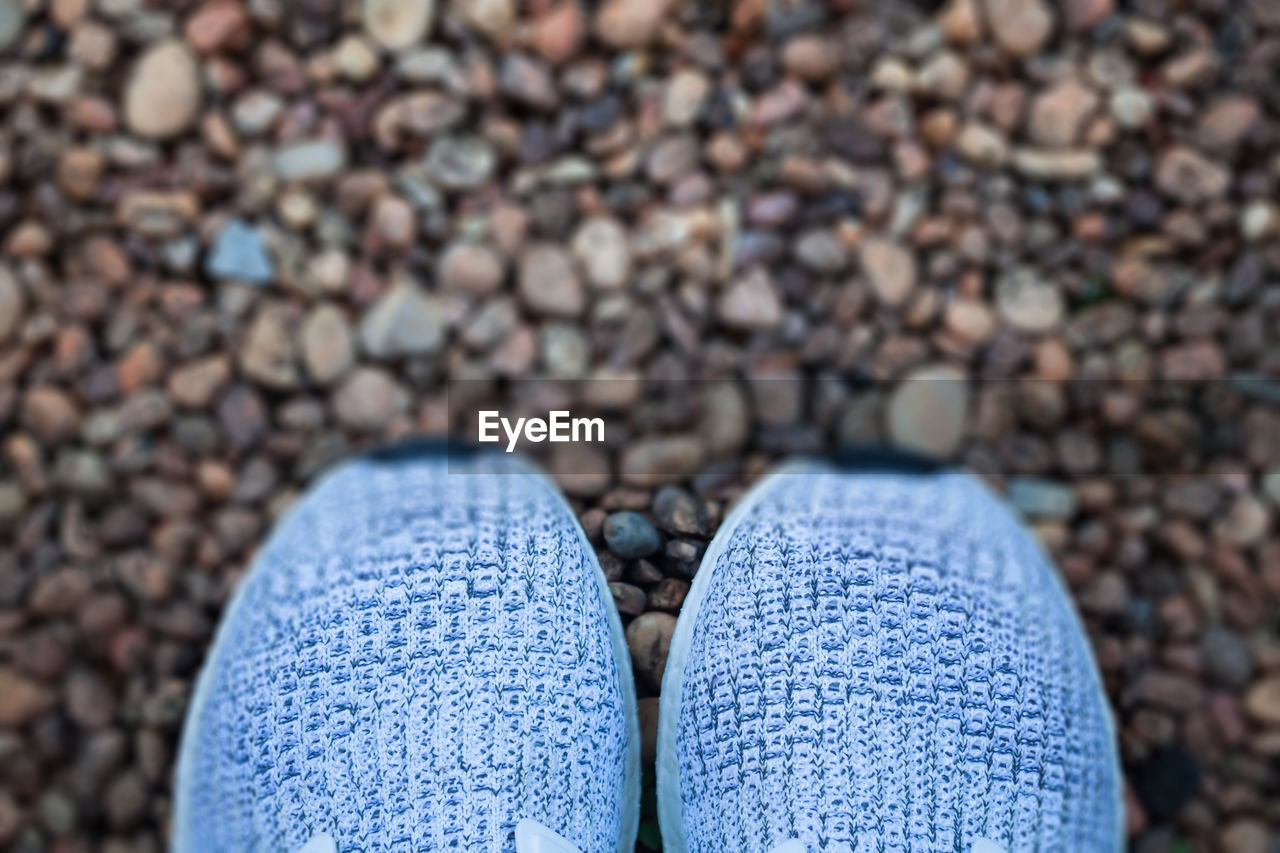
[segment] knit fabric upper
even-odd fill
[[[514,824],[528,817],[563,835],[588,853],[618,849],[629,724],[605,608],[594,574],[598,569],[567,506],[545,481],[483,454],[465,462],[438,457],[350,463],[324,480],[274,533],[222,625],[187,722],[180,764],[175,822],[179,849],[206,851],[295,851],[319,832],[331,835],[340,851],[411,850],[514,851]]]
[[[690,852],[763,851],[792,837],[803,841],[807,850],[966,851],[981,837],[1016,851],[1102,851],[1119,849],[1120,786],[1108,715],[1092,659],[1069,601],[1038,546],[987,489],[965,475],[852,474],[815,469],[773,478],[725,543],[697,615],[684,669],[675,748],[685,837]]]

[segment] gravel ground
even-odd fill
[[[19,851],[160,850],[168,828],[172,763],[184,708],[220,610],[272,521],[329,462],[386,438],[466,426],[459,400],[520,397],[530,375],[567,381],[549,398],[618,412],[624,427],[603,445],[560,448],[550,460],[598,547],[633,647],[645,718],[652,723],[666,645],[699,557],[730,502],[771,463],[796,451],[880,440],[968,463],[1006,489],[1057,559],[1087,621],[1120,726],[1134,850],[1280,851],[1280,394],[1280,3],[1275,0],[948,0],[947,4],[797,0],[362,0],[0,0],[0,847]]]

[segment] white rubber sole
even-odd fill
[[[594,549],[577,517],[560,488],[546,473],[535,469],[535,476],[539,477],[554,494],[572,521],[582,546],[590,561],[600,598],[600,602],[609,624],[611,643],[620,683],[623,706],[627,717],[628,741],[621,806],[620,831],[618,853],[634,853],[639,823],[641,790],[640,743],[640,731],[635,683],[630,654],[619,612],[613,602],[613,596]]]
[[[797,460],[785,464],[756,482],[736,504],[709,544],[681,609],[669,650],[661,686],[657,743],[657,794],[659,821],[665,853],[688,853],[683,828],[682,802],[677,754],[677,740],[682,699],[683,674],[699,610],[710,587],[719,558],[740,525],[777,478],[798,473],[809,467],[805,462]]]
[[[621,805],[618,853],[634,853],[639,824],[641,791],[640,732],[635,684],[629,651],[619,613],[613,603],[613,596],[594,549],[575,513],[557,484],[548,475],[522,458],[519,463],[553,494],[577,532],[580,543],[590,562],[600,602],[609,625],[611,646],[619,678],[623,705],[627,720],[628,740]],[[237,611],[243,604],[243,592],[256,563],[239,581],[217,629],[184,719],[181,740],[185,740],[190,729],[197,721],[208,698],[209,680],[203,673],[215,656],[224,653],[225,625],[235,618]],[[174,785],[174,816],[186,811],[193,783],[192,760],[180,741]],[[181,821],[175,820],[171,829],[173,849],[179,853],[197,849]],[[277,530],[287,522],[287,513],[274,525]]]
[[[786,463],[754,484],[734,507],[708,546],[680,613],[671,644],[661,686],[657,743],[657,797],[660,828],[666,853],[688,853],[683,824],[683,813],[677,749],[683,686],[683,675],[695,625],[702,602],[710,587],[719,558],[740,525],[779,477],[823,469],[819,463],[797,458]],[[1044,558],[1058,593],[1071,614],[1077,640],[1094,663],[1092,670],[1097,699],[1108,712],[1104,714],[1111,746],[1110,758],[1118,779],[1123,779],[1114,718],[1083,624],[1065,583],[1046,553]],[[1122,789],[1118,803],[1115,851],[1124,850],[1125,814]],[[976,476],[969,475],[1000,502],[1005,501]]]

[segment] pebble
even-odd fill
[[[1176,145],[1161,153],[1156,169],[1156,184],[1161,191],[1183,204],[1192,205],[1219,198],[1226,194],[1231,182],[1230,173],[1222,166],[1209,160],[1196,151],[1186,146]]]
[[[374,359],[389,360],[409,356],[429,355],[442,347],[445,339],[444,318],[436,300],[414,284],[402,281],[392,286],[365,314],[360,324],[359,340],[364,351]]]
[[[1054,284],[1042,278],[1030,268],[1018,268],[1005,273],[996,281],[996,303],[1000,315],[1017,330],[1030,333],[1043,333],[1056,327],[1061,323],[1065,310],[1062,294]]]
[[[529,245],[521,254],[518,267],[518,292],[523,302],[531,311],[544,316],[573,318],[582,313],[586,306],[586,292],[568,254],[558,246],[548,243]]]
[[[1238,633],[1224,626],[1214,626],[1207,627],[1202,638],[1202,649],[1208,673],[1215,681],[1232,690],[1239,690],[1247,686],[1253,676],[1254,670],[1252,656],[1247,643]]]
[[[284,107],[283,101],[274,94],[259,90],[243,93],[232,105],[231,118],[236,130],[243,136],[258,136],[267,132],[276,121]]]
[[[24,427],[28,429],[46,446],[53,446],[74,438],[80,428],[80,413],[74,401],[64,390],[51,385],[38,385],[27,390],[22,399],[21,420]]]
[[[1266,201],[1255,201],[1246,204],[1240,215],[1240,230],[1241,236],[1248,241],[1254,243],[1262,241],[1276,231],[1277,224],[1280,220],[1280,210],[1274,205]],[[4,336],[0,331],[0,341]],[[0,307],[0,315],[4,309]]]
[[[667,82],[664,93],[663,106],[664,117],[667,124],[679,128],[685,128],[694,122],[710,92],[710,84],[705,75],[693,69],[684,69],[671,76]]]
[[[768,228],[783,226],[792,220],[799,211],[799,201],[795,194],[783,191],[760,194],[752,198],[747,205],[746,214],[747,221],[754,226]]]
[[[176,368],[170,375],[167,388],[169,395],[182,405],[192,409],[202,409],[208,407],[217,394],[230,378],[231,368],[230,360],[224,355],[218,354]]]
[[[504,265],[500,256],[489,247],[476,243],[456,242],[449,245],[441,256],[437,273],[441,286],[447,289],[457,290],[479,296],[491,294],[501,288],[505,275]]]
[[[460,191],[481,187],[489,181],[497,165],[497,156],[492,146],[480,137],[463,135],[439,137],[430,146],[425,163],[428,172],[445,190]]]
[[[134,67],[125,86],[122,108],[125,120],[131,132],[141,137],[160,140],[175,137],[192,126],[201,109],[201,86],[200,71],[196,58],[180,40],[164,40],[145,50]]]
[[[8,265],[0,263],[0,345],[16,335],[23,322],[26,301],[22,289]]]
[[[632,616],[638,616],[644,612],[648,604],[648,598],[644,590],[630,584],[614,581],[609,584],[615,606],[620,614]]]
[[[357,82],[368,81],[380,68],[380,59],[374,47],[367,38],[356,34],[349,34],[334,49],[333,58],[339,72],[348,79]]]
[[[1093,28],[1113,13],[1114,5],[1114,0],[1065,0],[1063,7],[1065,22],[1068,29],[1077,33],[1084,32]]]
[[[1264,494],[1273,506],[1280,507],[1280,467],[1275,467],[1267,472],[1263,477],[1262,482],[1262,489]]]
[[[655,39],[668,12],[669,0],[605,0],[597,11],[594,26],[595,35],[603,43],[614,48],[629,50],[643,47]]]
[[[462,121],[466,114],[466,105],[454,98],[442,93],[431,91],[422,91],[403,95],[390,100],[379,110],[374,119],[374,129],[381,144],[390,149],[405,144],[410,140],[434,135],[454,127]]]
[[[1221,850],[1233,853],[1274,853],[1277,838],[1262,820],[1248,818],[1241,818],[1233,821],[1222,829],[1221,836]]]
[[[992,127],[976,121],[970,121],[963,126],[956,137],[956,148],[960,155],[975,166],[986,169],[996,169],[1001,167],[1007,162],[1009,155],[1009,147],[1005,137]]]
[[[789,39],[782,49],[781,61],[787,71],[809,81],[820,81],[828,79],[839,70],[841,62],[841,50],[837,41],[821,35],[811,34],[802,34]]]
[[[0,727],[19,728],[49,710],[56,703],[56,698],[51,691],[24,676],[12,667],[0,665]]]
[[[915,78],[915,86],[920,92],[943,101],[953,101],[958,99],[966,92],[969,82],[969,66],[964,60],[953,52],[944,50],[937,53],[920,69]]]
[[[98,149],[91,147],[77,147],[66,149],[59,158],[56,177],[58,185],[67,195],[78,200],[86,201],[95,197],[105,166],[105,158]]]
[[[137,190],[125,192],[117,207],[116,219],[129,230],[145,237],[158,239],[175,237],[183,232],[200,216],[200,203],[193,193],[182,191],[160,191]]]
[[[709,520],[705,507],[689,492],[674,486],[666,486],[658,490],[653,499],[653,514],[662,528],[673,533],[706,536],[709,532]]]
[[[807,268],[816,273],[830,275],[838,273],[848,265],[848,252],[837,236],[828,230],[815,230],[802,234],[792,249],[798,261]]]
[[[969,403],[969,387],[963,373],[948,365],[927,365],[908,374],[893,391],[888,404],[886,425],[890,439],[895,446],[932,458],[948,458],[956,452],[964,435]]]
[[[1154,118],[1156,111],[1155,101],[1149,94],[1139,88],[1126,86],[1116,90],[1110,95],[1109,106],[1111,115],[1120,126],[1127,129],[1134,130],[1144,127]]]
[[[435,0],[362,0],[362,16],[365,29],[373,40],[386,49],[392,51],[402,51],[420,44],[425,38],[431,26],[435,11]]]
[[[65,702],[68,716],[81,728],[89,730],[100,729],[112,722],[116,712],[116,698],[111,688],[93,672],[85,670],[78,670],[67,677],[64,688]]]
[[[267,426],[266,408],[261,396],[248,385],[236,384],[227,389],[221,396],[216,405],[216,412],[221,429],[232,447],[241,448],[252,446],[261,437]]]
[[[1196,130],[1196,138],[1199,144],[1208,150],[1229,152],[1241,143],[1260,122],[1262,115],[1261,107],[1255,98],[1243,95],[1224,95],[1216,97],[1199,119]]]
[[[0,51],[5,51],[17,43],[22,33],[26,23],[26,9],[22,0],[0,0]]]
[[[268,305],[258,311],[239,350],[239,366],[246,376],[264,387],[279,390],[291,389],[299,384],[289,312],[282,305]]]
[[[567,62],[577,54],[586,32],[586,22],[581,3],[577,0],[561,0],[532,22],[530,37],[531,46],[547,61],[557,65]]]
[[[245,8],[238,0],[209,0],[189,16],[183,28],[184,37],[187,43],[200,53],[205,54],[214,53],[242,33],[249,21]]]
[[[604,521],[602,531],[606,544],[613,553],[625,559],[632,559],[649,556],[662,548],[662,540],[655,528],[644,516],[632,511],[622,511],[610,514]]]
[[[539,348],[542,361],[551,377],[563,379],[580,379],[586,374],[590,360],[590,345],[585,336],[575,325],[564,322],[553,322],[543,326],[539,334]]]
[[[1261,499],[1252,495],[1241,495],[1235,499],[1227,509],[1216,521],[1213,527],[1213,532],[1217,538],[1231,545],[1242,547],[1258,544],[1266,538],[1270,527],[1270,512]]]
[[[983,19],[983,12],[979,5],[979,0],[950,0],[938,16],[938,24],[946,39],[955,44],[970,45],[982,38],[984,32]]]
[[[631,275],[631,254],[625,230],[616,219],[598,216],[585,220],[574,234],[571,245],[574,256],[581,265],[587,280],[594,287],[601,290],[615,290],[625,286]]]
[[[983,0],[986,22],[990,26],[996,41],[1004,52],[1015,58],[1029,57],[1042,49],[1052,34],[1054,19],[1051,7],[1043,0]]]
[[[516,325],[519,319],[518,309],[510,299],[502,299],[489,302],[481,307],[473,314],[465,320],[460,330],[460,336],[464,343],[477,350],[486,350],[505,338]]]
[[[623,451],[620,468],[623,482],[642,488],[653,488],[661,485],[679,482],[693,475],[703,463],[705,451],[702,441],[693,436],[676,435],[652,438],[639,438],[631,442]]]
[[[1010,480],[1008,487],[1009,502],[1023,514],[1035,520],[1043,519],[1065,521],[1074,516],[1077,508],[1076,496],[1070,486],[1061,483],[1034,477],[1015,477]]]
[[[581,497],[596,497],[606,492],[613,482],[610,457],[590,444],[559,444],[554,448],[547,467],[566,494]],[[597,526],[603,526],[602,518]],[[584,518],[584,528],[588,526]]]
[[[1273,675],[1255,682],[1245,694],[1244,705],[1246,712],[1254,719],[1265,726],[1280,727],[1280,676]]]
[[[626,629],[626,638],[634,671],[642,683],[656,691],[661,685],[671,642],[676,624],[676,617],[668,613],[652,611],[637,616]]]
[[[747,122],[750,126],[756,128],[769,128],[783,123],[798,116],[809,102],[809,95],[806,89],[796,81],[788,79],[764,94],[753,105]],[[883,147],[880,141],[858,124],[841,125],[835,139],[837,150],[843,149],[842,153],[854,155],[854,159],[869,159]]]
[[[870,237],[863,241],[859,251],[861,268],[877,298],[885,304],[894,307],[902,305],[915,288],[917,276],[916,262],[913,255],[904,247],[890,239],[879,237]]]
[[[997,319],[991,310],[985,303],[975,300],[961,298],[949,302],[945,310],[944,320],[946,328],[961,341],[970,345],[982,344],[989,340],[997,331]]]
[[[716,457],[730,456],[740,451],[749,438],[750,410],[746,395],[736,383],[714,382],[705,386],[701,395],[701,409],[698,432],[706,443],[706,451],[709,456]]]
[[[517,21],[517,10],[515,0],[470,0],[460,6],[461,15],[469,25],[497,43],[504,43],[513,35]]]
[[[9,522],[15,521],[27,507],[27,497],[21,486],[14,482],[0,479],[0,521]]]
[[[274,153],[273,162],[275,173],[282,180],[292,182],[316,182],[333,178],[347,167],[347,154],[345,146],[340,141],[324,138],[294,141],[282,146]]]
[[[338,387],[332,398],[334,413],[340,424],[351,429],[361,431],[376,431],[382,429],[391,419],[405,410],[408,404],[408,396],[389,373],[378,368],[361,367],[350,373]]]
[[[1013,165],[1020,174],[1036,180],[1055,181],[1078,181],[1091,177],[1102,169],[1101,159],[1095,151],[1079,149],[1053,149],[1019,148],[1013,152]]]
[[[106,462],[101,455],[89,450],[65,448],[57,455],[54,467],[54,481],[62,488],[72,493],[87,496],[101,496],[108,493],[112,480]]]
[[[316,306],[303,322],[301,340],[304,366],[311,381],[323,386],[330,385],[342,377],[355,363],[356,354],[353,336],[345,314],[340,307],[330,304]]]
[[[73,568],[60,570],[43,575],[32,589],[28,603],[29,610],[39,616],[71,615],[82,605],[92,592],[93,581],[85,571]]]
[[[108,824],[116,830],[128,830],[135,826],[144,814],[150,799],[150,793],[146,781],[138,771],[130,769],[119,774],[108,783],[102,795],[102,800]]]
[[[667,184],[691,172],[697,167],[700,153],[697,141],[693,136],[682,134],[661,139],[649,153],[646,164],[646,172],[649,180],[661,184]]]
[[[408,201],[396,195],[386,195],[379,198],[374,204],[370,217],[367,233],[367,243],[373,251],[401,251],[411,248],[417,235],[415,212]]]
[[[258,229],[238,219],[230,219],[218,231],[206,260],[205,269],[210,277],[221,280],[229,280],[259,285],[270,283],[274,278],[274,268]]]
[[[503,59],[500,74],[500,85],[504,93],[513,101],[536,110],[553,111],[559,103],[559,95],[549,69],[540,59],[521,53],[508,53]]]
[[[716,315],[721,322],[730,328],[743,331],[760,331],[775,328],[782,322],[782,302],[769,273],[760,267],[754,267],[733,281],[716,302]]]
[[[688,594],[690,587],[689,582],[674,578],[663,578],[649,591],[647,603],[650,609],[678,614]]]
[[[524,325],[518,325],[507,337],[489,356],[488,363],[497,374],[503,376],[521,376],[529,371],[534,362],[537,349],[537,338],[532,329]]]
[[[1036,97],[1032,103],[1028,123],[1029,136],[1036,144],[1053,147],[1068,147],[1077,142],[1087,120],[1098,107],[1100,98],[1092,89],[1076,80],[1070,79],[1057,84],[1047,91]]]

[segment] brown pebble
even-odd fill
[[[132,71],[124,92],[123,109],[126,122],[133,133],[146,138],[165,139],[178,135],[189,127],[197,117],[201,104],[201,82],[197,61],[186,46],[176,39],[158,42],[143,53]]]
[[[650,611],[636,617],[626,629],[626,638],[631,654],[632,663],[637,677],[654,690],[659,688],[665,671],[667,657],[677,618],[669,614]]]
[[[187,42],[199,53],[213,53],[226,45],[244,30],[248,22],[247,15],[243,5],[237,0],[209,0],[187,18],[184,27],[184,35]]]

